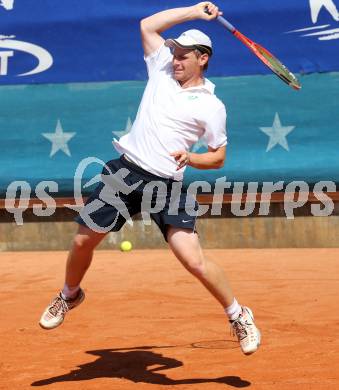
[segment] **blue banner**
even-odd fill
[[[142,18],[167,8],[192,5],[192,1],[126,0],[117,3],[111,0],[15,0],[0,0],[0,84],[13,84],[89,82],[120,80],[146,80],[146,74],[140,41],[139,23]],[[220,4],[225,16],[242,32],[250,38],[260,43],[275,54],[293,71],[297,73],[339,71],[339,0],[288,0],[273,3],[266,0],[241,0],[225,4]],[[217,22],[194,21],[171,29],[164,34],[165,37],[178,35],[183,31],[192,27],[201,29],[212,37],[215,49],[215,54],[209,70],[209,77],[265,74],[270,72],[240,42],[233,37]]]
[[[338,130],[339,116],[338,103],[339,73],[307,75],[300,78],[304,88],[298,93],[289,88],[274,76],[247,76],[212,79],[216,84],[216,92],[226,104],[228,113],[228,140],[226,164],[223,169],[206,171],[188,168],[185,176],[187,181],[204,180],[213,184],[218,177],[226,176],[228,181],[258,182],[303,180],[311,184],[323,180],[339,182],[339,143]],[[84,183],[92,180],[102,169],[99,160],[106,161],[119,156],[111,144],[113,137],[118,138],[128,132],[137,112],[138,107],[146,82],[121,82],[20,86],[5,86],[0,88],[0,117],[1,139],[0,168],[0,195],[4,196],[9,185],[14,181],[27,181],[33,190],[40,181],[55,181],[58,185],[58,195],[73,195],[75,174],[80,163],[93,156],[92,161],[81,174]],[[192,148],[196,152],[206,152],[206,143],[202,140]]]

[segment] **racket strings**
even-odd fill
[[[266,50],[258,45],[256,45],[256,50],[258,54],[266,65],[280,78],[285,82],[291,86],[296,89],[300,89],[301,87],[299,82],[292,72],[290,72],[286,66],[282,64],[279,60]]]

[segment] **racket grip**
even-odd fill
[[[236,30],[236,28],[229,22],[224,18],[222,16],[218,16],[217,19],[219,23],[220,23],[227,29],[232,33],[234,33]]]
[[[218,22],[219,22],[227,29],[232,33],[234,33],[236,31],[235,27],[224,18],[222,16],[218,16],[217,18]],[[208,7],[206,5],[204,8],[204,12],[209,15],[211,15],[212,14],[208,11]]]

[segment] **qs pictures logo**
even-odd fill
[[[10,65],[17,52],[23,52],[28,54],[36,58],[38,62],[37,66],[33,69],[17,75],[18,76],[27,76],[32,75],[43,72],[47,70],[52,66],[53,62],[53,58],[49,52],[45,49],[37,45],[27,42],[16,40],[14,40],[15,36],[13,35],[10,36],[0,35],[0,76],[7,76],[10,72]]]

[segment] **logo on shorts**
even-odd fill
[[[38,60],[38,65],[33,69],[19,74],[16,76],[28,76],[44,72],[50,68],[53,64],[53,58],[51,54],[45,49],[37,45],[27,42],[16,40],[14,40],[15,36],[13,35],[8,36],[4,35],[0,35],[0,49],[8,49],[6,50],[0,50],[0,76],[4,76],[8,75],[10,68],[10,64],[17,51],[23,52],[28,54],[34,57]]]

